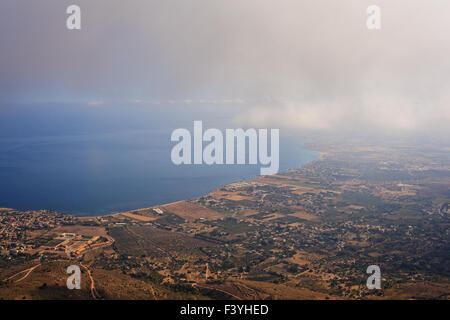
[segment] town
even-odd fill
[[[285,299],[448,298],[449,288],[448,250],[449,244],[450,183],[448,154],[439,150],[425,154],[417,150],[399,150],[337,146],[324,152],[319,160],[277,175],[260,177],[256,180],[227,184],[202,197],[153,207],[95,217],[76,217],[48,211],[20,211],[9,209],[0,209],[2,284],[0,288],[0,297],[11,286],[25,286],[27,278],[38,277],[43,264],[59,269],[68,264],[81,264],[88,273],[96,287],[87,292],[85,298],[123,298],[129,295],[152,299],[162,298]],[[366,268],[376,264],[381,267],[382,285],[381,290],[368,290]],[[322,150],[320,145],[310,147]],[[403,155],[414,153],[414,157]]]

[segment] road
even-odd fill
[[[95,285],[95,283],[90,270],[87,266],[83,265],[80,261],[80,265],[84,268],[85,268],[87,272],[90,279],[91,284],[90,287],[91,294],[94,300],[95,299],[100,299],[100,296],[96,290]]]
[[[16,283],[21,281],[27,278],[31,273],[34,270],[42,264],[38,264],[32,267],[19,272],[5,279],[4,281],[6,281],[10,280],[23,273],[25,273],[25,275],[21,278],[15,281]]]

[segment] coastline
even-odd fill
[[[242,178],[236,177],[224,183],[219,183],[214,186],[210,186],[209,190],[201,190],[194,196],[183,197],[175,200],[176,201],[164,201],[146,206],[129,206],[129,208],[119,209],[121,208],[108,210],[107,206],[99,211],[88,212],[84,210],[69,210],[59,209],[53,206],[41,207],[34,207],[30,206],[18,207],[5,205],[6,207],[10,207],[14,210],[29,211],[36,211],[43,210],[61,213],[82,219],[86,219],[105,216],[119,215],[127,212],[147,210],[157,207],[172,205],[181,202],[190,201],[209,194],[221,188],[230,184],[237,183],[254,181],[259,179],[264,176],[253,174],[249,177],[244,177]],[[300,168],[315,161],[321,160],[325,154],[323,150],[319,150],[316,145],[305,142],[304,143],[301,138],[298,147],[298,154],[297,156],[298,166],[286,166],[276,174],[278,175],[283,174],[292,170],[300,169]],[[117,205],[109,205],[112,207]]]
[[[133,209],[106,214],[100,215],[82,216],[73,215],[79,218],[88,218],[106,216],[118,216],[125,213],[128,214],[135,211],[137,212],[147,210],[151,210],[155,208],[168,206],[180,203],[191,201],[203,196],[206,196],[228,185],[237,183],[250,182],[254,182],[260,179],[269,176],[259,176],[253,179],[243,179],[231,182],[217,186],[216,188],[205,194],[196,197],[169,202],[161,204],[152,205],[152,206]],[[304,166],[323,159],[327,154],[325,151],[320,151],[303,145],[302,150],[314,151],[319,153],[316,158],[310,161],[306,162],[302,164],[297,168],[289,168],[282,171],[272,176],[276,176],[281,175],[290,171],[300,169]]]

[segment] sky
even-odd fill
[[[81,102],[93,107],[111,102],[137,103],[149,108],[158,103],[185,105],[207,104],[214,108],[224,108],[230,104],[238,107],[234,118],[236,125],[270,128],[283,128],[317,132],[333,132],[351,129],[373,133],[392,132],[449,134],[450,128],[450,0],[133,0],[1,0],[0,5],[0,106],[16,102]],[[66,8],[73,4],[80,5],[82,14],[82,30],[66,30]],[[367,7],[374,4],[381,8],[381,30],[367,30]]]

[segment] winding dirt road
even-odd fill
[[[96,291],[94,279],[93,278],[90,269],[86,266],[81,263],[80,264],[81,266],[86,269],[87,272],[90,279],[91,284],[90,287],[91,294],[94,300],[95,299],[99,299],[101,298],[97,291]]]
[[[4,281],[8,281],[23,273],[25,273],[25,275],[21,278],[15,281],[15,283],[19,282],[27,278],[31,273],[34,270],[38,267],[42,265],[40,264],[38,264],[32,267],[19,272],[5,279]]]

